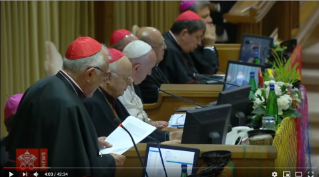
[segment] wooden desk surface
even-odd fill
[[[196,148],[200,149],[200,153],[215,150],[227,150],[232,152],[231,160],[234,164],[236,168],[235,175],[239,177],[249,177],[247,176],[256,177],[269,177],[275,169],[275,160],[277,156],[277,152],[275,146],[250,146],[228,145],[209,145],[187,144],[174,145],[176,146]],[[131,176],[137,177],[142,176],[142,168],[134,148],[132,148],[124,154],[127,159],[123,168],[116,176],[118,177]],[[146,146],[145,142],[137,145],[140,153],[143,160],[143,162],[145,158]],[[202,166],[204,163],[200,157],[199,162],[199,166]]]
[[[175,84],[163,84],[160,88],[164,90],[171,93],[187,99],[197,103],[201,105],[206,105],[212,102],[217,100],[219,94],[223,87],[222,85],[210,85],[202,84],[204,85]],[[158,102],[150,104],[144,104],[144,109],[150,118],[154,120],[161,120],[168,121],[171,115],[177,111],[174,109],[181,107],[194,107],[195,105],[186,102],[162,92],[159,92]]]

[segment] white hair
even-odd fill
[[[199,8],[208,7],[209,7],[210,3],[209,1],[197,1],[197,2],[193,4],[190,8],[185,10],[185,11],[189,10],[194,12],[197,13],[198,13]]]
[[[115,77],[117,77],[117,74],[116,74],[118,71],[118,62],[119,60],[116,61],[109,64],[109,70],[108,71],[113,73],[111,74]]]
[[[105,66],[105,60],[103,56],[102,51],[104,49],[109,57],[110,60],[110,55],[106,46],[103,43],[102,48],[98,53],[91,56],[75,60],[72,60],[65,57],[63,59],[63,69],[69,70],[72,71],[76,73],[80,72],[84,72],[86,70],[91,67],[100,67],[98,68]]]

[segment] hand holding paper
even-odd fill
[[[107,148],[100,151],[104,154],[108,154],[113,153],[118,154],[122,154],[128,150],[129,149],[133,147],[133,143],[128,133],[121,127],[118,127],[104,140],[113,145],[111,148]],[[122,124],[131,134],[136,144],[140,142],[149,135],[157,128],[144,122],[134,117],[130,116],[126,118]]]

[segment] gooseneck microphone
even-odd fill
[[[172,96],[176,98],[184,101],[195,105],[203,108],[207,106],[205,106],[201,105],[197,103],[184,98],[168,92],[164,90],[163,90],[158,87],[154,85],[152,86],[157,89],[157,90]]]
[[[241,86],[227,82],[212,78],[202,75],[194,73],[193,77],[197,77],[196,76],[211,80],[221,83],[234,86],[238,87],[242,87]]]
[[[159,151],[159,156],[160,154],[161,161],[165,175],[165,177],[169,177],[167,175],[167,173],[164,163],[162,155],[160,148],[160,142],[156,139],[150,136],[147,136],[147,138],[149,138],[153,140],[157,143],[157,147]]]
[[[119,126],[123,128],[129,135],[133,143],[135,149],[137,153],[141,164],[143,168],[143,170],[145,173],[146,177],[148,177],[147,170],[146,172],[145,166],[142,161],[142,159],[140,155],[135,142],[132,136],[128,130],[122,125],[122,121],[118,118],[115,118],[113,121]],[[155,141],[157,144],[160,156],[163,168],[165,173],[165,177],[168,177],[167,174],[163,159],[162,154],[160,149],[160,145],[159,141],[154,138],[150,136],[147,136],[147,138],[149,138]]]
[[[136,144],[130,132],[122,125],[122,121],[118,118],[116,118],[112,121],[114,122],[120,127],[121,127],[127,132],[131,139],[133,143],[135,150],[136,151],[141,164],[144,172],[145,172],[146,177],[148,177],[147,170],[146,172],[145,166],[143,162],[139,152],[137,148]]]
[[[224,74],[226,74],[226,72],[217,65],[215,63],[214,67],[216,68]]]

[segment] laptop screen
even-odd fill
[[[226,84],[225,83],[223,91],[230,90],[236,88],[238,87],[236,86],[242,86],[249,85],[250,76],[250,72],[254,72],[255,81],[257,86],[259,85],[258,72],[260,67],[262,71],[264,70],[264,66],[260,65],[244,63],[241,62],[229,61],[227,71],[225,77],[226,82],[229,83],[233,84],[234,85]]]
[[[181,165],[186,163],[187,167],[187,174],[191,176],[194,165],[197,161],[198,155],[195,151],[189,151],[180,149],[176,149],[179,147],[169,148],[165,148],[161,147],[161,151],[166,171],[168,176],[181,176]],[[165,177],[165,173],[162,164],[158,148],[156,147],[149,147],[148,150],[146,158],[147,163],[146,164],[146,170],[148,174],[149,177]],[[144,177],[146,176],[144,173]],[[197,165],[196,163],[195,166]]]
[[[261,36],[247,35],[243,35],[243,38],[241,48],[240,57],[239,61],[247,63],[254,63],[255,49],[258,49],[258,54],[260,62],[260,64],[263,64],[268,62],[266,61],[271,50],[270,49],[273,45],[273,38],[269,37]]]

